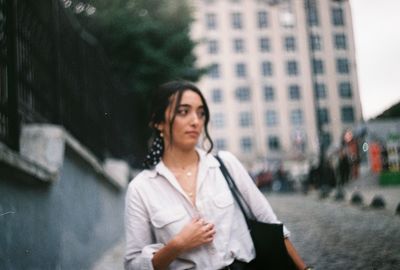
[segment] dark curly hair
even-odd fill
[[[213,142],[208,131],[208,125],[210,118],[210,112],[206,100],[201,92],[193,83],[186,81],[170,81],[159,86],[157,90],[153,94],[150,112],[150,120],[149,125],[153,130],[153,142],[143,164],[146,168],[150,168],[156,165],[160,160],[163,154],[164,148],[163,141],[160,134],[160,131],[156,128],[157,124],[166,123],[165,112],[170,105],[176,100],[174,109],[172,110],[173,114],[168,124],[170,128],[170,137],[171,144],[173,139],[172,128],[178,108],[181,102],[182,96],[185,91],[192,91],[196,93],[200,96],[204,107],[205,119],[204,128],[205,134],[205,138],[209,143],[208,153],[212,151],[213,147]]]

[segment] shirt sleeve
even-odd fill
[[[276,216],[273,210],[265,196],[261,192],[255,184],[250,176],[247,171],[241,163],[234,155],[229,152],[225,151],[220,151],[219,155],[222,159],[246,202],[257,220],[267,223],[281,223]],[[290,231],[283,225],[283,231],[284,237],[290,237]]]
[[[161,249],[165,245],[160,243],[153,243],[153,238],[148,214],[141,199],[137,189],[134,185],[130,185],[127,192],[125,202],[125,222],[126,244],[126,248],[124,262],[124,266],[125,270],[153,270],[152,258],[154,253]]]

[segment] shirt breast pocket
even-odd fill
[[[170,238],[180,232],[183,227],[188,221],[186,217],[186,211],[182,208],[173,208],[171,209],[160,210],[151,215],[151,223],[155,231],[155,236],[160,240],[168,241]]]
[[[214,210],[211,212],[214,212],[214,220],[215,222],[219,222],[224,220],[228,220],[232,217],[234,208],[234,201],[231,193],[227,192],[217,194],[212,200],[214,202],[212,203]]]
[[[218,194],[213,198],[213,201],[216,207],[220,209],[226,208],[233,205],[234,201],[233,200],[232,194],[227,192],[222,193]]]

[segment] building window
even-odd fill
[[[247,73],[246,69],[246,65],[243,63],[239,63],[237,64],[236,65],[236,76],[240,78],[246,77]]]
[[[317,115],[318,123],[321,124],[325,124],[329,123],[330,120],[329,116],[329,112],[327,108],[318,108],[317,111]]]
[[[288,36],[290,37],[285,37],[284,41],[285,45],[286,52],[287,51],[295,51],[296,49],[296,44],[295,40],[296,41],[294,37],[292,36]]]
[[[221,89],[213,89],[211,93],[212,99],[213,102],[216,103],[221,103],[223,99],[223,97]]]
[[[310,26],[318,26],[319,24],[319,20],[317,6],[316,0],[306,0],[305,3],[306,10],[307,14],[307,21]]]
[[[302,110],[298,109],[294,109],[296,110],[292,110],[290,115],[291,123],[294,125],[299,125],[303,124],[303,115]]]
[[[339,83],[339,91],[340,97],[345,98],[352,98],[352,88],[350,82],[343,82]]]
[[[353,123],[354,121],[354,112],[353,107],[349,106],[345,106],[341,108],[341,119],[343,123]]]
[[[238,53],[240,53],[244,52],[244,40],[242,39],[234,39],[234,51]]]
[[[268,77],[266,76],[271,76],[273,75],[272,64],[272,63],[268,61],[264,61],[263,63],[262,61],[262,75]]]
[[[268,147],[271,151],[275,151],[280,150],[281,147],[279,137],[277,136],[272,135],[268,137]]]
[[[298,66],[296,61],[292,60],[291,61],[287,61],[286,65],[287,73],[290,76],[294,76],[298,74]]]
[[[239,116],[239,125],[242,127],[250,127],[252,124],[252,117],[250,112],[241,112]]]
[[[211,119],[211,123],[214,128],[223,128],[225,125],[225,118],[223,113],[215,113]]]
[[[323,74],[324,72],[324,64],[322,60],[320,59],[313,59],[312,63],[313,69],[313,73],[316,74]]]
[[[218,41],[216,40],[209,40],[208,43],[208,53],[211,54],[217,54],[218,52],[219,47],[218,46]]]
[[[221,138],[217,138],[215,141],[215,145],[218,151],[219,150],[226,150],[227,148],[227,144],[225,139]]]
[[[311,50],[315,51],[319,51],[322,50],[322,41],[319,35],[310,35],[310,44]]]
[[[332,8],[332,21],[333,25],[338,26],[343,26],[344,24],[344,16],[343,9],[338,7],[334,7],[336,8]]]
[[[242,137],[240,141],[241,150],[246,153],[248,153],[252,151],[252,141],[250,137]]]
[[[215,29],[217,28],[217,24],[216,15],[213,13],[207,13],[206,16],[206,25],[207,29],[212,30],[210,29]]]
[[[325,99],[327,96],[326,87],[324,83],[315,83],[314,85],[314,89],[315,97],[318,99]]]
[[[264,99],[267,101],[273,101],[275,98],[274,88],[271,86],[264,86]]]
[[[322,144],[326,150],[329,147],[332,142],[332,137],[330,133],[328,132],[323,132],[321,135],[321,140]]]
[[[247,87],[238,87],[235,92],[235,97],[236,95],[237,100],[242,101],[249,101],[250,99],[250,89]]]
[[[258,27],[261,28],[266,28],[268,27],[268,23],[267,12],[265,11],[259,11],[257,15],[258,15]]]
[[[242,19],[242,14],[240,13],[234,12],[236,13],[232,13],[232,27],[235,29],[241,29],[243,28]]]
[[[215,79],[215,78],[219,78],[220,76],[219,64],[212,64],[208,71],[208,76]]]
[[[340,74],[348,74],[349,72],[349,64],[348,59],[344,58],[340,58],[336,60],[336,64],[337,72]]]
[[[288,89],[289,89],[289,98],[292,100],[299,100],[301,96],[300,95],[300,89],[299,85],[295,84],[291,85],[290,85]]]
[[[269,52],[271,49],[270,45],[270,41],[269,38],[265,37],[259,39],[260,51],[263,52]]]
[[[268,127],[276,126],[278,123],[278,117],[276,111],[272,110],[267,110],[265,114],[265,122]]]
[[[347,44],[346,35],[344,34],[335,34],[334,38],[335,42],[335,48],[338,49],[343,49],[343,50],[347,49]]]

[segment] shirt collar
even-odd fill
[[[202,149],[196,148],[197,153],[198,152],[200,159],[200,163],[205,163],[206,167],[211,168],[215,167],[219,167],[219,165],[220,165],[218,161],[214,156],[213,154],[209,154],[205,151]]]
[[[207,152],[202,149],[198,148],[196,148],[196,150],[198,154],[200,159],[199,162],[199,167],[212,168],[219,167],[220,165],[217,159],[212,154],[208,154]],[[154,168],[150,170],[150,175],[148,175],[152,178],[156,177],[158,174],[165,175],[165,171],[169,172],[169,171],[162,160],[160,160],[160,161]]]

